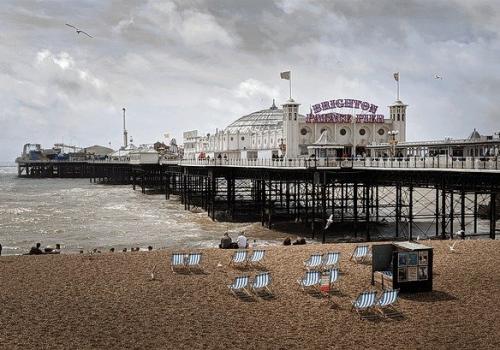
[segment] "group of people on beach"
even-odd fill
[[[235,242],[234,243],[228,232],[225,232],[222,238],[221,239],[221,243],[219,244],[219,248],[224,249],[245,249],[249,247],[248,241],[246,236],[244,232],[242,231],[241,231],[238,236]]]
[[[32,247],[28,253],[28,255],[34,255],[53,254],[60,254],[61,249],[60,244],[56,244],[55,248],[49,247],[50,246],[45,247],[42,251],[41,244],[42,243],[36,243],[36,245]]]

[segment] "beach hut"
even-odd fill
[[[433,277],[433,248],[418,243],[407,241],[409,242],[399,242],[388,244],[372,245],[372,285],[379,284],[384,289],[399,289],[401,293],[410,293],[432,291]]]

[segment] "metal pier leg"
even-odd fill
[[[466,198],[465,195],[465,191],[466,190],[462,189],[461,194],[461,223],[462,239],[465,239],[465,202]]]
[[[315,231],[316,205],[317,205],[316,200],[316,185],[314,181],[313,180],[312,187],[312,196],[311,194],[312,200],[312,222],[311,226],[312,236],[313,240],[315,237]]]
[[[325,180],[324,180],[321,186],[322,211],[323,221],[325,223],[326,223],[327,217],[327,208],[326,187]],[[323,231],[322,243],[325,243],[326,241],[326,231],[324,228]]]
[[[409,188],[409,239],[410,241],[413,240],[413,192],[414,190],[413,185],[410,185]]]
[[[365,211],[366,231],[366,237],[367,241],[370,241],[370,188],[368,184],[366,184],[365,187]]]
[[[474,205],[473,212],[474,210],[473,217],[473,223],[474,229],[473,227],[474,233],[477,233],[478,217],[478,194],[475,190],[474,195]]]
[[[445,189],[443,188],[441,191],[441,198],[442,202],[441,209],[441,233],[442,239],[446,239],[446,193]]]
[[[358,223],[358,184],[356,181],[353,185],[353,202],[354,222],[354,231],[355,237],[357,237],[358,229],[357,225]]]
[[[305,212],[304,216],[305,220],[305,224],[307,225],[309,221],[308,214],[308,209],[309,203],[308,205],[309,200],[308,191],[308,183],[306,180],[305,185]]]
[[[454,199],[453,190],[451,190],[450,193],[450,238],[453,239],[454,237]]]
[[[341,183],[341,196],[340,200],[341,204],[340,210],[341,208],[341,222],[344,222],[344,213],[345,207],[344,203],[345,197],[344,192],[345,184],[343,183]]]
[[[439,233],[439,189],[436,185],[435,192],[436,195],[435,200],[435,236],[438,237]]]
[[[496,194],[497,193],[492,190],[490,196],[490,237],[491,239],[495,239],[496,235]]]
[[[399,231],[400,213],[400,197],[399,184],[397,184],[396,187],[396,203],[395,214],[396,218],[395,227],[395,233],[397,239],[399,236]]]

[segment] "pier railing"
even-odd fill
[[[179,162],[180,165],[203,166],[226,166],[247,167],[300,168],[394,168],[421,169],[458,169],[481,170],[500,170],[500,161],[499,157],[457,157],[438,156],[434,157],[409,157],[387,158],[321,158],[317,159],[313,158],[297,158],[289,159],[283,158],[267,159],[223,159],[183,160]]]
[[[386,158],[310,158],[298,158],[250,159],[228,159],[178,160],[160,160],[158,164],[167,165],[200,166],[219,166],[252,167],[293,168],[378,168],[401,169],[456,169],[498,171],[500,172],[500,157],[458,157],[437,156],[433,157],[408,157]],[[106,159],[107,160],[19,160],[18,163],[41,164],[74,163],[103,164],[152,164],[151,162],[145,163],[141,163],[138,161]]]

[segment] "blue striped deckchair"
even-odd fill
[[[251,290],[255,293],[257,294],[259,290],[266,290],[269,294],[273,294],[272,293],[269,288],[269,285],[271,281],[270,273],[268,272],[263,272],[265,273],[261,273],[257,274],[252,282],[251,286]]]
[[[307,270],[315,269],[320,267],[322,262],[322,255],[318,253],[314,254],[312,254],[308,259],[304,261],[304,265]]]
[[[356,247],[351,255],[350,260],[354,259],[354,261],[359,262],[363,262],[369,255],[369,246],[367,245],[358,245]]]
[[[384,290],[382,294],[375,304],[376,309],[382,313],[382,314],[387,316],[399,314],[399,312],[395,311],[394,308],[394,304],[397,303],[399,290],[397,289],[395,290]],[[388,308],[393,308],[393,312],[389,313],[384,313],[384,309],[390,309]]]
[[[171,260],[171,268],[174,273],[176,273],[176,269],[182,269],[186,267],[185,262],[185,254],[183,253],[172,253]]]
[[[230,264],[245,264],[246,266],[247,260],[247,251],[245,250],[237,250],[232,256]]]
[[[340,254],[339,252],[329,252],[323,256],[323,263],[322,261],[323,268],[328,269],[329,269],[333,267],[338,267],[339,262]]]
[[[248,259],[248,263],[253,264],[251,265],[256,265],[260,264],[263,259],[265,255],[265,251],[263,250],[254,250],[252,254]]]
[[[316,287],[314,288],[319,288],[321,283],[321,273],[318,271],[307,271],[304,276],[303,278],[296,280],[304,291],[307,288]]]
[[[374,307],[376,299],[376,292],[374,291],[366,291],[361,293],[360,293],[356,300],[352,302],[352,309],[355,309],[357,313],[361,316],[360,312],[362,311],[366,311]]]
[[[236,296],[239,296],[238,293],[243,293],[247,295],[247,296],[251,296],[247,288],[249,281],[249,276],[245,275],[244,276],[240,276],[236,277],[231,285],[228,285],[228,287],[232,293]]]
[[[189,269],[195,268],[198,269],[202,269],[201,264],[202,253],[190,253],[187,258],[186,261],[186,267]]]

